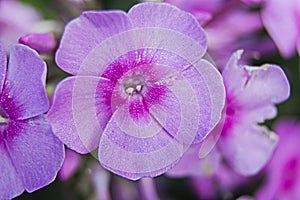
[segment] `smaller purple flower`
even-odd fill
[[[48,110],[49,105],[45,90],[46,66],[45,64],[35,51],[23,45],[12,45],[10,51],[8,65],[4,49],[0,46],[0,153],[1,157],[0,168],[0,199],[10,199],[15,197],[22,193],[24,189],[28,192],[32,192],[49,184],[54,180],[64,158],[64,149],[63,145],[53,134],[50,126],[45,120],[43,114]]]
[[[268,200],[277,199],[284,200],[295,199],[300,199],[300,156],[299,152],[300,138],[300,125],[299,121],[291,119],[287,119],[279,121],[275,125],[275,129],[278,134],[280,138],[277,149],[275,151],[274,155],[265,170],[266,174],[266,179],[262,186],[259,190],[257,194],[255,195],[255,199],[260,200]]]
[[[219,160],[217,154],[218,151],[231,167],[238,173],[244,175],[253,175],[259,172],[265,165],[270,158],[278,141],[278,136],[264,126],[258,125],[267,119],[271,119],[275,117],[277,113],[275,105],[282,102],[288,98],[290,93],[290,87],[286,76],[283,71],[279,66],[268,64],[258,67],[244,65],[238,64],[243,51],[237,51],[231,57],[222,72],[226,90],[226,102],[224,116],[224,125],[222,120],[202,143],[193,145],[187,152],[178,164],[168,173],[173,176],[205,175],[205,168],[201,167],[208,161],[211,170],[216,172]],[[185,161],[194,162],[191,167],[187,168]],[[207,158],[199,160],[208,154],[210,152]],[[195,172],[190,170],[198,170]],[[214,147],[215,143],[218,146]],[[220,129],[222,130],[220,136]]]

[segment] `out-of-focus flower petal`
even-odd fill
[[[177,164],[170,170],[167,173],[168,176],[173,177],[184,177],[209,176],[215,173],[219,167],[221,162],[221,156],[217,149],[218,148],[213,148],[206,157],[201,159],[198,157],[199,149],[199,144],[195,145],[192,145],[187,151]]]
[[[19,37],[32,31],[34,25],[41,21],[41,17],[39,13],[32,7],[17,0],[0,0],[0,14],[1,12],[0,19],[0,42],[4,45],[4,49],[8,51],[9,49],[9,45],[12,44],[17,43]]]
[[[59,172],[59,175],[60,179],[65,180],[72,176],[76,171],[78,168],[80,164],[81,158],[79,154],[69,149],[66,149],[65,159],[63,164]]]
[[[265,26],[267,30],[279,49],[281,53],[284,57],[289,57],[293,55],[296,49],[297,42],[299,42],[297,38],[299,37],[299,27],[298,23],[299,18],[297,18],[296,12],[300,12],[300,7],[297,6],[297,0],[277,1],[279,0],[267,0],[263,9],[262,14],[262,19]]]
[[[300,172],[300,158],[299,154],[300,128],[300,124],[297,120],[293,119],[285,119],[280,121],[275,124],[274,128],[280,137],[279,143],[274,155],[271,160],[267,166],[265,171],[266,175],[265,181],[260,188],[255,196],[255,199],[262,200],[264,199],[269,200],[276,198],[283,199],[300,199],[300,190],[299,192],[300,180],[299,176]]]

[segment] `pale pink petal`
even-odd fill
[[[244,175],[253,175],[257,173],[261,170],[264,165],[268,162],[275,148],[278,141],[278,136],[274,133],[270,131],[263,127],[256,125],[248,126],[244,124],[235,124],[230,131],[227,132],[225,137],[221,137],[218,147],[219,147],[226,159],[234,169],[237,172]]]

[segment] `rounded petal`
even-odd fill
[[[35,51],[23,45],[13,45],[11,47],[8,68],[6,80],[3,87],[1,98],[1,106],[7,116],[11,119],[26,119],[37,116],[47,111],[49,107],[49,104],[45,89],[46,68],[46,64],[39,56]]]
[[[129,10],[128,15],[134,27],[143,28],[148,28],[153,27],[165,29],[172,30],[185,35],[191,38],[196,42],[202,46],[202,56],[205,52],[207,47],[206,41],[206,37],[204,31],[200,25],[195,17],[187,12],[181,10],[176,7],[166,3],[155,3],[147,2],[149,3],[138,4],[134,6]]]
[[[290,92],[290,87],[289,82],[283,70],[277,65],[266,64],[259,67],[245,67],[246,72],[249,76],[246,83],[244,85],[244,90],[237,97],[239,104],[244,105],[247,107],[252,107],[262,105],[280,103],[288,99]]]
[[[244,175],[254,175],[260,171],[270,159],[277,144],[278,140],[278,136],[274,133],[268,130],[264,127],[258,126],[259,125],[248,127],[242,124],[235,124],[234,128],[223,137],[219,141],[219,147],[226,159],[235,170],[237,172]]]
[[[19,177],[22,181],[24,187],[28,192],[32,192],[49,184],[54,180],[64,160],[64,147],[60,140],[54,136],[50,125],[45,121],[43,117],[36,117],[28,120],[18,121],[9,121],[7,129],[7,148],[13,164]]]
[[[98,46],[109,38],[116,34],[126,31],[132,27],[127,17],[125,12],[121,11],[85,11],[77,18],[71,21],[66,27],[64,33],[62,37],[60,46],[57,51],[56,56],[56,61],[59,67],[65,71],[71,74],[76,75],[98,75],[88,71],[79,71],[79,69],[82,64],[87,58],[90,52]],[[97,55],[101,57],[103,55],[99,54]],[[95,61],[94,64],[98,65]],[[120,42],[123,43],[124,41]]]
[[[0,151],[1,159],[0,166],[1,170],[0,177],[0,199],[11,199],[21,194],[24,190],[23,184],[15,169],[13,164],[11,160],[4,140],[2,137],[2,133],[0,133]]]
[[[110,102],[107,102],[111,95],[108,91],[112,91],[111,86],[112,88],[111,82],[105,79],[98,77],[90,77],[78,76],[68,78],[62,81],[57,87],[54,94],[53,104],[50,109],[47,115],[47,119],[52,125],[54,134],[70,148],[80,153],[87,153],[93,150],[98,146],[102,132],[113,111],[110,110]],[[97,88],[104,89],[98,91]]]

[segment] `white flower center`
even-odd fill
[[[124,88],[126,93],[130,95],[137,94],[141,92],[142,92],[143,88],[143,85],[145,81],[144,80],[141,76],[137,76],[135,77],[131,77],[127,79],[126,80],[124,84]]]

